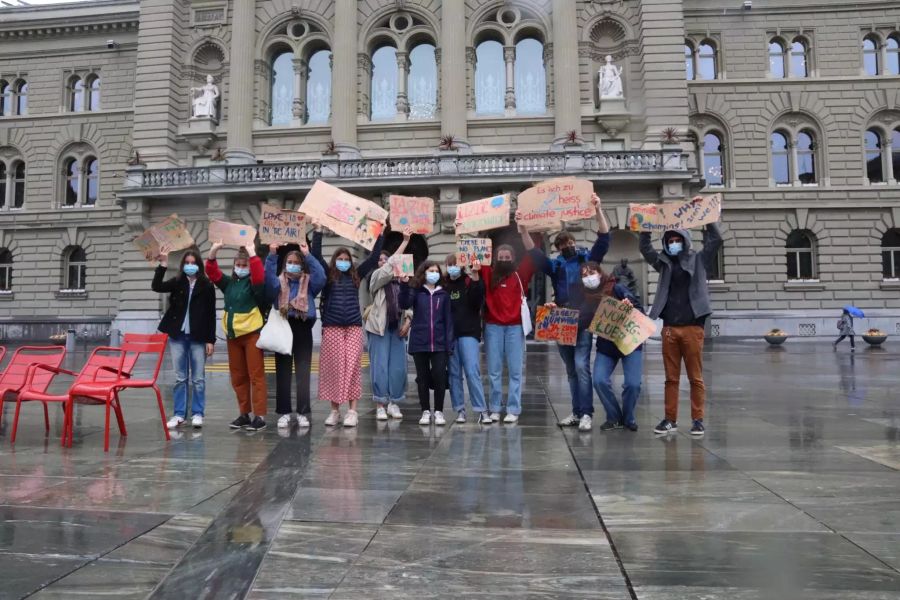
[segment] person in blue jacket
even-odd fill
[[[444,399],[448,383],[448,364],[450,355],[453,351],[455,340],[450,294],[442,286],[443,278],[439,264],[433,261],[425,261],[418,269],[411,286],[408,277],[401,278],[400,308],[413,310],[412,324],[410,329],[408,352],[413,358],[417,374],[416,379],[422,415],[419,425],[430,425],[433,419],[434,425],[446,425],[443,412]],[[434,412],[431,411],[430,389],[434,390]]]
[[[552,260],[540,249],[526,243],[533,259],[539,270],[551,278],[554,291],[554,305],[563,308],[579,309],[584,299],[584,291],[580,269],[588,260],[600,264],[609,250],[610,240],[609,225],[602,210],[599,196],[594,194],[592,198],[598,226],[597,237],[591,249],[577,246],[574,236],[566,231],[558,233],[553,244],[560,253]],[[592,406],[591,369],[590,359],[593,336],[585,327],[579,333],[575,346],[558,344],[558,351],[565,365],[571,397],[572,413],[559,422],[560,426],[579,426],[583,415],[582,406]]]
[[[278,244],[271,244],[265,264],[265,289],[267,298],[289,323],[293,336],[292,355],[276,354],[276,411],[279,416],[277,423],[279,429],[289,428],[292,419],[291,390],[292,367],[296,382],[297,410],[297,422],[300,428],[309,427],[311,411],[310,396],[310,381],[313,340],[312,330],[316,320],[315,299],[325,285],[325,272],[318,260],[311,253],[306,242],[300,244],[300,250],[288,252],[285,257],[282,273],[278,273]]]

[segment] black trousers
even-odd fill
[[[418,352],[412,354],[417,373],[416,380],[421,410],[431,410],[430,399],[430,390],[434,389],[434,411],[443,411],[444,399],[448,384],[448,374],[449,352]]]
[[[312,331],[315,320],[304,320],[296,318],[288,318],[293,335],[292,355],[275,354],[276,372],[276,412],[280,415],[292,413],[291,391],[292,367],[296,383],[297,413],[308,416],[311,414],[310,393],[311,364],[313,345],[313,338]]]
[[[845,335],[841,334],[834,343],[834,345],[836,345],[846,338],[849,337],[851,346],[851,348],[855,348],[855,342],[854,335]]]

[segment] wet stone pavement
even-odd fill
[[[692,440],[685,429],[660,439],[650,432],[662,413],[663,374],[657,345],[647,351],[644,389],[639,406],[639,433],[561,430],[555,421],[569,412],[568,387],[562,365],[553,349],[528,348],[523,417],[517,426],[465,424],[436,428],[417,425],[417,402],[408,399],[403,422],[375,423],[372,403],[362,402],[359,429],[325,429],[326,406],[316,403],[311,431],[269,429],[254,433],[227,429],[236,409],[226,373],[214,366],[208,376],[207,420],[202,432],[186,429],[165,443],[153,397],[138,392],[123,399],[128,438],[120,438],[113,424],[110,453],[103,454],[102,410],[84,406],[77,411],[74,447],[60,448],[61,410],[51,406],[51,435],[45,437],[40,406],[24,405],[16,446],[9,444],[13,405],[4,405],[0,439],[0,598],[241,598],[286,600],[304,598],[428,599],[433,598],[750,599],[883,600],[900,598],[900,413],[897,351],[833,352],[827,342],[769,349],[758,343],[717,342],[707,346],[708,434]],[[171,406],[171,371],[162,380],[166,403]]]

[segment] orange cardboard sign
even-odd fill
[[[161,248],[167,248],[168,251],[173,252],[189,248],[196,244],[186,227],[185,222],[179,219],[176,213],[148,229],[134,240],[134,244],[148,262],[153,262],[160,253]]]
[[[721,216],[722,200],[722,194],[705,195],[699,200],[672,201],[659,204],[629,204],[628,226],[630,230],[640,232],[662,232],[675,229],[690,229],[719,221]]]
[[[605,296],[600,303],[590,326],[591,331],[602,338],[612,341],[624,355],[630,354],[650,337],[657,330],[654,322],[634,307],[610,296]]]
[[[457,205],[456,220],[456,235],[469,234],[508,226],[510,221],[510,209],[511,203],[509,194],[504,194]]]
[[[552,308],[545,306],[539,306],[536,311],[535,322],[535,339],[539,341],[556,341],[561,345],[576,346],[578,331],[578,323],[580,312],[574,309]]]
[[[254,245],[257,232],[255,228],[247,225],[216,220],[209,222],[209,229],[208,236],[210,241],[215,242],[220,240],[227,246],[232,246],[241,247]]]
[[[374,203],[349,193],[318,179],[310,190],[300,207],[300,211],[311,219],[315,219],[339,236],[354,242],[370,250],[374,247],[376,240],[383,232],[388,215],[386,210]]]
[[[389,198],[389,210],[392,227],[397,231],[401,231],[407,227],[411,228],[413,233],[424,234],[431,234],[434,227],[434,199],[427,197],[415,197],[392,195]]]
[[[528,231],[557,231],[562,229],[562,222],[579,220],[593,217],[595,210],[591,202],[593,191],[593,183],[588,180],[568,177],[553,179],[542,182],[520,193],[517,201],[518,209]]]
[[[296,211],[286,210],[276,206],[263,203],[261,207],[259,230],[261,244],[284,243],[300,244],[306,242],[306,221],[303,214]]]

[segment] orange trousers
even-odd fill
[[[236,395],[241,414],[252,414],[263,417],[267,414],[267,388],[265,374],[263,351],[255,346],[260,334],[255,332],[232,339],[227,339],[227,345],[231,383]]]
[[[690,384],[691,410],[692,420],[703,419],[706,393],[703,377],[703,362],[704,328],[694,325],[687,326],[665,326],[662,331],[662,351],[665,374],[665,418],[670,421],[677,422],[681,368],[683,360]]]

